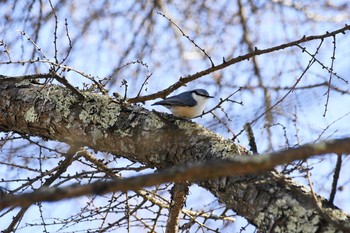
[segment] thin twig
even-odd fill
[[[274,108],[279,104],[284,101],[284,100],[289,94],[293,92],[295,88],[300,82],[306,73],[311,67],[315,62],[315,56],[317,55],[320,48],[323,43],[324,39],[321,39],[321,41],[315,52],[312,57],[307,66],[302,73],[298,78],[291,88],[291,89],[287,91],[287,93],[280,98],[277,102],[268,108],[256,118],[249,122],[250,124],[254,124],[256,122],[268,112],[272,110]],[[236,135],[238,136],[245,131],[243,129]],[[295,45],[302,49],[303,52],[305,49],[306,48],[302,48],[299,44]]]
[[[66,61],[69,56],[72,49],[73,48],[71,39],[69,35],[68,24],[67,18],[65,19],[65,23],[66,37],[68,38],[69,46],[66,56],[63,58],[60,64],[62,64]]]
[[[50,66],[55,65],[53,66],[58,66],[66,71],[72,71],[84,77],[93,82],[102,94],[105,94],[106,92],[106,91],[102,85],[98,82],[95,79],[91,74],[87,74],[82,71],[76,69],[72,67],[66,65],[58,64],[54,62],[47,59],[47,60],[38,59],[36,60],[24,60],[8,62],[0,62],[0,65],[5,64],[16,64],[35,63],[46,63],[50,65]],[[1,78],[1,74],[0,76]]]
[[[144,102],[148,100],[152,100],[158,98],[164,98],[175,90],[184,85],[188,83],[219,70],[220,70],[237,63],[245,60],[249,60],[252,57],[277,51],[291,47],[295,46],[299,46],[299,44],[314,40],[320,39],[324,39],[340,33],[344,33],[350,29],[350,25],[345,25],[344,27],[334,31],[319,35],[311,36],[305,36],[298,40],[265,49],[257,49],[250,53],[233,58],[227,61],[225,60],[220,64],[215,66],[185,77],[180,77],[178,82],[177,82],[165,89],[156,93],[148,95],[127,99],[131,103]]]
[[[242,102],[238,102],[230,100],[231,97],[242,90],[240,86],[237,90],[225,98],[224,99],[220,98],[219,104],[218,102],[214,107],[198,116],[193,118],[193,119],[201,117],[205,115],[214,111],[215,109],[220,108],[221,105],[225,102],[232,102],[242,105],[244,104]]]
[[[187,38],[193,45],[204,53],[204,55],[208,58],[210,62],[212,67],[214,67],[215,66],[211,58],[207,53],[206,51],[196,44],[194,40],[189,37],[189,36],[184,33],[184,32],[178,25],[165,15],[159,12],[156,13],[164,17],[165,18],[179,30],[185,38]]]
[[[4,47],[4,52],[6,53],[9,60],[8,62],[12,62],[9,50],[8,49],[7,44],[2,40],[0,40],[0,46]]]
[[[42,50],[24,31],[19,30],[20,34],[26,37],[28,41],[29,41],[33,44],[36,49],[43,57],[44,59],[45,57],[46,61],[49,61],[48,57],[45,54]],[[15,62],[10,62],[10,63],[14,63]],[[1,64],[6,64],[4,63],[0,63]],[[8,61],[7,64],[9,64],[9,63]]]
[[[58,36],[57,38],[58,22],[58,18],[56,14],[55,10],[52,4],[51,0],[49,0],[49,3],[53,14],[55,19],[54,37],[54,51],[55,49],[54,54],[55,63],[58,63],[58,53],[57,44],[57,40]]]
[[[326,99],[325,107],[323,117],[325,117],[327,112],[329,100],[330,94],[331,85],[333,74],[333,70],[335,58],[336,42],[336,37],[334,34],[333,39],[333,53],[331,59],[330,75],[329,79],[328,88],[326,94],[327,98]]]
[[[232,131],[228,125],[213,112],[210,112],[211,115],[212,113],[213,118],[218,120],[218,122],[226,128],[227,132],[231,133],[234,139],[235,137],[236,139],[236,134]],[[228,120],[229,119],[229,120],[231,119],[227,117],[227,116],[223,109],[220,106],[220,108],[225,114]]]
[[[142,61],[137,60],[137,62],[139,62],[142,66],[146,67],[148,73],[144,81],[141,86],[139,91],[137,95],[137,97],[141,95],[142,90],[148,83],[149,78],[152,76],[152,73],[151,73],[147,64],[148,63],[146,63]],[[147,87],[146,90],[147,92]]]

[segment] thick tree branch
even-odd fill
[[[350,154],[350,138],[342,139],[322,142],[317,144],[307,144],[303,146],[274,153],[251,157],[245,156],[241,156],[226,160],[219,159],[188,164],[182,164],[171,167],[152,174],[143,175],[122,179],[118,178],[111,181],[103,182],[97,182],[85,185],[72,185],[62,188],[58,188],[54,187],[49,189],[45,188],[30,193],[22,194],[17,196],[13,195],[7,196],[0,200],[0,209],[11,206],[26,206],[36,202],[45,201],[54,201],[91,194],[105,194],[109,192],[113,192],[120,191],[125,192],[131,190],[136,191],[141,188],[158,185],[169,182],[184,182],[186,181],[195,182],[227,176],[239,176],[259,173],[273,169],[277,165],[288,163],[297,160],[305,159],[315,155],[331,153],[335,153],[340,150]],[[185,188],[180,186],[181,190]]]
[[[166,233],[174,233],[178,232],[179,228],[179,224],[180,216],[182,209],[186,201],[187,196],[189,191],[189,183],[187,182],[182,182],[180,183],[175,183],[171,191],[172,198],[169,211],[169,214],[166,227]]]
[[[307,145],[291,151],[284,151],[284,156],[271,155],[259,156],[253,159],[244,155],[248,154],[247,150],[190,121],[175,119],[165,114],[156,114],[141,107],[118,102],[105,96],[86,93],[84,101],[80,101],[69,89],[52,85],[44,87],[27,84],[23,85],[9,81],[2,81],[0,85],[0,131],[10,131],[65,142],[71,145],[89,147],[98,151],[106,151],[153,167],[164,168],[177,164],[188,164],[183,166],[179,165],[171,169],[159,172],[164,175],[155,181],[152,173],[146,184],[142,177],[131,178],[68,188],[39,190],[40,195],[48,195],[44,200],[58,200],[65,196],[77,196],[92,193],[102,194],[114,190],[134,190],[142,186],[171,181],[198,180],[200,174],[200,185],[210,191],[221,201],[264,231],[296,232],[303,232],[306,226],[313,232],[335,231],[337,225],[342,225],[349,230],[349,216],[328,203],[324,198],[319,197],[323,210],[330,216],[333,222],[326,221],[315,209],[309,190],[276,172],[265,172],[259,175],[241,176],[245,174],[270,169],[279,163],[284,163],[296,159],[306,158],[311,155],[326,153],[349,153],[350,149],[348,139],[337,140],[314,145]],[[2,208],[8,203],[15,205],[20,204],[16,196],[8,196],[1,200]],[[206,173],[200,170],[200,166],[194,167],[195,162],[213,160],[209,165],[203,162],[206,167]],[[218,164],[222,167],[210,170],[212,166]],[[21,194],[22,199],[33,194]],[[177,173],[172,175],[163,172],[175,172]],[[213,177],[209,174],[218,171]],[[40,199],[33,199],[26,204]],[[221,161],[227,159],[235,162]]]

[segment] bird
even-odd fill
[[[152,106],[156,105],[160,105],[170,109],[170,110],[174,116],[185,118],[193,118],[202,114],[207,102],[211,98],[215,98],[209,95],[207,91],[203,89],[195,89],[193,90],[187,91],[164,99],[164,100],[153,103]]]

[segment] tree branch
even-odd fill
[[[342,150],[345,153],[350,153],[350,138],[327,141],[315,144],[308,144],[295,148],[269,154],[251,157],[245,156],[239,156],[226,161],[221,159],[187,164],[182,164],[171,167],[152,174],[143,175],[122,179],[118,178],[111,181],[101,182],[97,182],[85,185],[72,185],[61,188],[51,187],[53,188],[43,188],[34,192],[17,195],[9,195],[0,200],[0,208],[2,209],[11,206],[26,206],[38,201],[54,201],[91,194],[105,194],[109,192],[114,192],[118,191],[125,192],[130,190],[134,191],[144,187],[148,187],[158,185],[169,182],[186,182],[184,181],[196,182],[226,176],[239,176],[251,174],[255,174],[270,170],[279,165],[292,162],[296,160],[306,159],[312,156],[316,155],[332,153],[337,153]]]
[[[329,202],[332,203],[333,203],[337,189],[338,180],[339,180],[340,173],[342,162],[342,154],[337,154],[337,160],[333,176],[332,187],[331,194],[330,192]]]
[[[85,93],[86,100],[80,101],[68,88],[51,85],[44,86],[29,85],[20,85],[16,82],[4,81],[0,84],[0,130],[9,131],[65,142],[71,145],[88,147],[97,151],[106,151],[147,165],[151,167],[162,168],[159,173],[106,182],[101,182],[80,186],[69,186],[65,188],[44,188],[32,193],[4,197],[0,202],[2,208],[11,205],[28,205],[33,202],[45,200],[50,201],[93,193],[100,194],[115,191],[137,190],[141,187],[167,182],[196,181],[201,180],[198,184],[213,193],[226,207],[234,210],[263,231],[290,231],[291,227],[296,232],[302,232],[303,227],[307,226],[314,231],[336,231],[336,225],[342,225],[349,230],[350,217],[323,198],[318,196],[323,209],[337,224],[327,221],[316,211],[311,199],[310,190],[274,171],[263,173],[276,165],[299,159],[305,159],[312,155],[328,153],[350,153],[350,139],[341,139],[305,146],[268,155],[249,157],[246,149],[190,121],[176,119],[166,114],[151,112],[141,107],[118,102],[105,96],[91,93]],[[263,172],[257,175],[243,175],[253,173]],[[176,164],[180,164],[168,169],[163,169]]]
[[[152,100],[158,98],[164,98],[171,93],[180,87],[192,81],[214,72],[220,70],[237,63],[242,61],[247,60],[255,56],[269,53],[277,51],[291,47],[310,41],[320,39],[324,39],[329,37],[333,37],[338,34],[342,33],[343,34],[350,29],[350,25],[346,25],[342,28],[331,32],[327,32],[324,34],[312,36],[305,36],[298,40],[265,49],[259,49],[255,47],[255,51],[233,58],[227,61],[223,61],[220,65],[213,66],[209,68],[191,75],[185,77],[181,77],[178,82],[177,82],[165,89],[159,92],[153,94],[127,99],[131,103],[144,102],[148,100]]]
[[[183,182],[179,183],[175,183],[172,189],[171,190],[172,198],[170,207],[169,212],[168,221],[167,219],[166,233],[177,233],[179,229],[179,221],[181,212],[186,200],[189,190],[189,184],[186,182]]]

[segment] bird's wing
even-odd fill
[[[191,96],[185,93],[181,93],[181,94],[167,98],[161,101],[159,101],[151,105],[157,105],[174,106],[187,106],[191,107],[196,105],[197,103]]]

